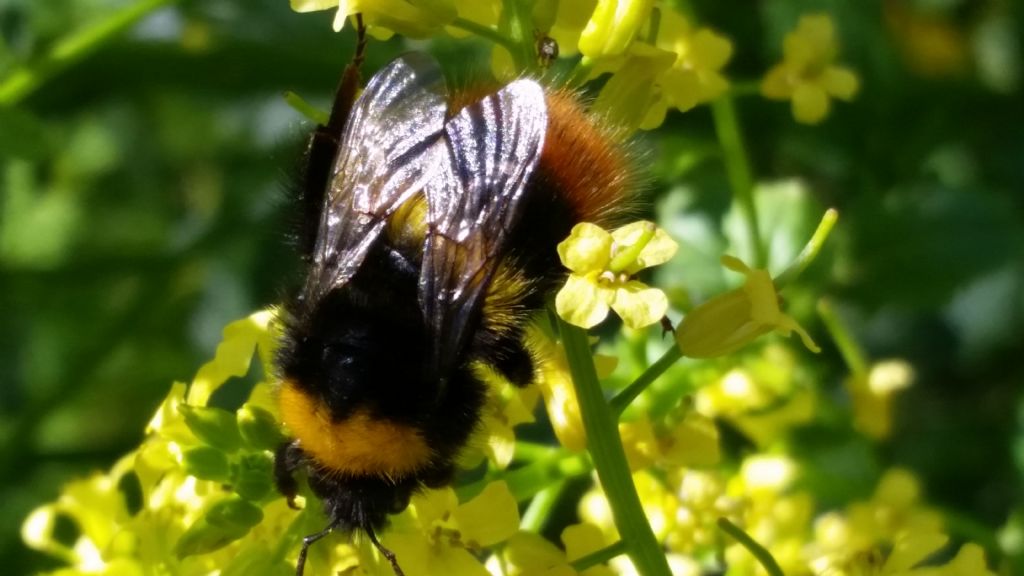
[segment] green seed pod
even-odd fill
[[[174,548],[174,552],[177,558],[181,559],[189,556],[207,553],[217,550],[246,535],[250,531],[248,527],[235,525],[219,526],[211,523],[204,517],[193,523],[177,541]]]
[[[237,422],[239,431],[243,439],[250,447],[260,450],[274,450],[286,440],[280,429],[279,424],[271,413],[264,409],[246,404],[237,411]]]
[[[212,407],[183,405],[179,408],[189,429],[204,443],[230,453],[241,447],[242,441],[234,415],[222,409]]]
[[[182,467],[187,473],[200,479],[221,482],[229,481],[231,474],[230,464],[227,455],[219,449],[208,446],[198,446],[184,450],[182,457]]]
[[[262,521],[263,513],[261,508],[237,496],[230,496],[210,507],[205,514],[206,521],[212,525],[227,528],[241,528],[248,529]]]

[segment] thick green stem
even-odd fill
[[[711,105],[716,133],[721,146],[726,171],[735,199],[739,204],[746,222],[750,245],[751,256],[756,268],[764,268],[767,260],[766,252],[762,241],[756,204],[753,194],[753,180],[750,166],[732,97],[727,94],[715,100]]]
[[[668,576],[670,572],[665,555],[645,516],[639,496],[636,491],[618,430],[617,417],[605,399],[598,380],[587,335],[584,330],[560,321],[559,328],[572,376],[587,437],[587,445],[602,487],[610,506],[616,527],[639,574],[643,576]]]
[[[609,403],[612,410],[616,416],[620,416],[636,398],[662,374],[678,360],[683,356],[678,346],[673,345],[653,364],[628,386],[617,394]]]
[[[0,82],[0,106],[11,106],[18,103],[37,89],[53,76],[82,59],[156,9],[176,2],[179,0],[142,0],[113,13],[99,22],[71,34],[55,44],[45,56],[29,65],[14,70]]]
[[[770,576],[785,576],[781,568],[770,552],[758,543],[743,530],[725,518],[719,518],[717,523],[720,529],[737,541],[753,555]]]

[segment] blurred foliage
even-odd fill
[[[22,518],[41,501],[52,500],[65,480],[108,465],[140,441],[145,424],[173,381],[188,378],[219,341],[222,325],[276,301],[298,271],[287,241],[290,219],[287,186],[309,127],[281,96],[290,89],[324,108],[351,50],[351,36],[330,33],[330,14],[295,15],[284,0],[150,1],[155,10],[123,23],[69,58],[69,38],[137,5],[133,0],[1,0],[0,5],[0,463],[0,551],[6,573],[21,574],[53,565],[53,561],[23,548],[16,534]],[[777,273],[807,238],[824,206],[836,206],[843,216],[828,251],[832,272],[822,265],[800,281],[815,290],[788,294],[790,308],[815,336],[826,332],[813,313],[813,295],[826,295],[870,358],[905,357],[918,373],[915,385],[898,397],[892,439],[873,445],[822,425],[807,428],[797,445],[821,476],[816,491],[826,505],[870,493],[883,467],[894,463],[916,471],[933,503],[951,513],[953,534],[991,545],[1002,525],[1007,539],[1024,531],[1024,179],[1024,109],[1021,97],[1024,7],[1009,0],[825,0],[748,3],[695,0],[677,5],[732,38],[735,49],[727,70],[732,83],[753,82],[780,57],[781,40],[805,11],[826,10],[838,24],[844,62],[860,74],[858,99],[835,106],[826,122],[813,128],[794,123],[786,105],[749,97],[739,103],[748,153],[760,182],[757,195],[770,268]],[[658,130],[640,135],[640,145],[651,150],[652,202],[662,224],[681,244],[677,265],[657,273],[677,311],[734,285],[716,259],[726,246],[745,246],[740,217],[733,213],[710,111],[671,112]],[[466,52],[466,40],[447,39],[429,45],[453,78],[471,78],[490,64],[483,45]],[[823,394],[840,397],[847,368],[834,344],[819,336],[829,367],[816,377]],[[400,51],[425,46],[398,39],[372,43],[366,68],[373,71]],[[37,85],[16,85],[25,69],[37,71]]]

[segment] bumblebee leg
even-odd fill
[[[386,560],[388,560],[396,576],[404,576],[404,573],[398,563],[395,553],[382,545],[377,538],[372,526],[367,526],[365,530],[371,542]]]
[[[305,456],[295,440],[280,445],[275,452],[274,467],[275,482],[279,492],[286,497],[289,507],[293,509],[299,509],[295,503],[295,499],[298,494],[298,484],[294,476],[295,472],[302,466]]]
[[[316,542],[332,533],[335,528],[340,524],[339,520],[334,520],[324,529],[317,533],[309,535],[303,538],[303,543],[297,560],[296,569],[296,576],[303,576],[304,569],[309,547]]]
[[[354,54],[350,63],[346,66],[336,91],[328,123],[317,127],[310,138],[305,155],[305,168],[302,178],[301,202],[302,206],[302,231],[299,239],[301,254],[307,259],[312,257],[324,205],[324,197],[334,160],[337,155],[340,139],[357,96],[360,83],[360,68],[365,56],[366,38],[366,30],[361,15],[357,13],[357,40]]]

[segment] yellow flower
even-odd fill
[[[540,395],[539,389],[533,386],[519,388],[506,381],[484,364],[474,366],[475,373],[487,384],[488,390],[487,399],[481,414],[481,421],[471,437],[466,447],[459,456],[459,467],[463,469],[474,469],[485,456],[499,468],[504,469],[510,464],[514,455],[515,441],[514,428],[521,424],[534,422],[533,412]]]
[[[597,5],[581,35],[578,45],[580,51],[585,57],[594,58],[616,56],[624,53],[637,33],[647,22],[654,3],[653,0],[598,0]]]
[[[984,552],[982,548],[976,544],[972,543],[967,543],[961,547],[958,553],[944,568],[943,576],[996,576],[994,572],[987,569]]]
[[[684,112],[701,103],[714,100],[728,89],[729,83],[720,72],[731,57],[733,48],[729,40],[706,27],[694,28],[680,13],[665,7],[661,13],[661,19],[656,44],[658,48],[675,53],[677,57],[671,68],[662,75],[660,82],[667,104]]]
[[[661,7],[656,43],[633,42],[623,54],[616,58],[605,58],[594,67],[592,77],[611,71],[615,73],[602,88],[593,108],[607,115],[614,121],[628,128],[654,129],[662,123],[669,108],[686,111],[700,104],[714,100],[728,89],[729,83],[720,72],[731,57],[732,45],[728,39],[707,28],[695,28],[679,13],[667,7]]]
[[[291,8],[298,12],[305,12],[328,9],[337,7],[334,27],[337,32],[342,29],[347,18],[355,14],[361,14],[369,32],[378,39],[386,39],[396,32],[412,38],[427,38],[455,19],[457,12],[453,0],[291,0]]]
[[[668,302],[663,292],[632,279],[633,275],[645,268],[667,262],[674,254],[678,246],[665,232],[649,222],[635,222],[609,233],[598,226],[588,223],[577,224],[573,229],[570,237],[558,245],[558,252],[562,262],[571,272],[566,283],[556,296],[556,309],[561,317],[571,324],[589,329],[604,320],[610,308],[616,311],[628,327],[638,329],[659,321],[667,311]]]
[[[569,525],[562,531],[561,538],[565,548],[564,552],[547,540],[536,534],[521,531],[509,539],[502,554],[503,562],[494,564],[491,572],[509,576],[612,576],[616,573],[604,565],[595,566],[578,573],[569,563],[597,551],[609,544],[600,528],[588,523]]]
[[[460,505],[452,488],[428,491],[414,496],[409,509],[394,519],[393,528],[383,536],[383,543],[395,553],[404,571],[408,576],[446,574],[460,576],[477,575],[486,576],[488,572],[475,556],[483,549],[498,544],[512,537],[518,531],[519,517],[516,501],[504,482],[491,482],[478,496]],[[381,573],[390,573],[386,567]]]
[[[867,374],[853,374],[844,383],[853,403],[854,415],[854,424],[859,431],[874,439],[885,439],[890,435],[892,420],[892,404],[894,394],[910,386],[914,377],[912,367],[903,360],[890,360],[875,363]]]
[[[608,118],[610,122],[629,130],[652,127],[649,119],[653,114],[660,124],[665,114],[665,100],[661,92],[660,79],[672,65],[676,58],[674,53],[637,41],[629,49],[626,54],[618,58],[604,60],[594,67],[592,77],[611,71],[615,71],[602,88],[593,106],[595,112]]]
[[[693,358],[710,358],[729,354],[738,350],[762,335],[775,331],[785,336],[797,331],[806,347],[816,353],[820,350],[807,333],[794,319],[782,312],[779,306],[779,298],[772,279],[766,270],[752,269],[735,257],[723,256],[721,262],[727,268],[745,274],[747,278],[744,286],[715,297],[692,310],[683,320],[676,331],[676,340],[683,354]]]
[[[792,100],[792,111],[797,121],[809,124],[819,123],[827,116],[829,109],[829,97],[851,100],[859,88],[858,78],[852,70],[834,64],[838,51],[833,22],[827,14],[802,16],[795,31],[789,33],[784,40],[784,60],[768,71],[762,81],[761,88],[762,95],[769,99]]]

